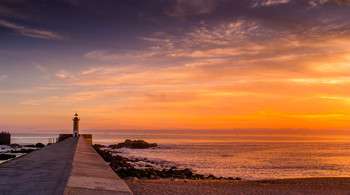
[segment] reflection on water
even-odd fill
[[[329,137],[321,136],[317,137],[299,136],[286,136],[256,135],[252,136],[242,135],[208,135],[186,134],[124,134],[120,135],[116,134],[107,134],[109,135],[101,134],[94,134],[93,139],[94,143],[105,144],[107,145],[122,142],[126,139],[143,139],[152,142],[167,144],[178,144],[195,143],[199,143],[238,142],[301,142],[343,142],[350,141],[349,137]]]
[[[213,174],[217,176],[232,177],[241,177],[247,179],[280,178],[311,177],[350,177],[350,142],[349,137],[285,136],[256,136],[228,135],[214,135],[180,134],[169,134],[131,133],[123,132],[125,133],[93,134],[93,142],[108,145],[122,142],[126,139],[143,139],[149,142],[155,142],[159,144],[159,147],[151,149],[123,149],[119,150],[126,156],[141,158],[147,158],[151,160],[160,162],[164,161],[171,162],[180,167],[191,168],[197,172],[203,174]],[[46,144],[49,138],[53,138],[58,137],[58,134],[12,134],[12,143],[24,144],[41,142]]]
[[[165,160],[173,162],[181,167],[189,167],[202,174],[207,174],[211,173],[217,176],[223,176],[225,177],[236,176],[248,179],[285,178],[308,177],[350,177],[350,144],[342,142],[246,142],[240,142],[238,143],[232,142],[230,143],[217,143],[169,145],[162,145],[158,148],[150,149],[142,149],[138,150],[125,148],[120,150],[125,156],[137,158],[142,158],[146,157],[154,161],[160,161]]]
[[[94,142],[107,145],[121,142],[128,138],[131,139],[143,139],[149,142],[155,142],[160,144],[159,148],[138,150],[128,149],[120,149],[123,155],[136,158],[147,158],[157,162],[169,161],[183,168],[188,167],[202,174],[212,174],[225,177],[236,176],[248,179],[283,178],[308,177],[319,177],[350,176],[350,143],[348,138],[340,137],[320,137],[298,136],[256,136],[228,135],[214,135],[176,134],[144,134],[140,135],[134,134],[128,135],[124,134],[120,135],[111,135],[94,135]]]

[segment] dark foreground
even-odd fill
[[[305,178],[301,179],[286,179],[274,180],[240,181],[218,180],[181,180],[173,181],[164,179],[160,180],[141,180],[133,181],[129,180],[125,181],[135,195],[142,195],[173,194],[202,194],[211,194],[215,195],[222,194],[350,194],[350,178]]]

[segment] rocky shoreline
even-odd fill
[[[45,147],[45,145],[41,143],[36,143],[38,144],[24,145],[16,144],[6,145],[2,145],[0,148],[1,149],[0,156],[0,163],[23,155]]]
[[[188,168],[180,169],[174,166],[167,168],[156,168],[151,164],[159,164],[145,159],[129,159],[107,150],[108,148],[113,149],[122,147],[126,147],[136,149],[135,145],[137,145],[137,148],[143,148],[156,147],[158,144],[150,144],[142,140],[127,140],[123,143],[107,146],[96,144],[93,146],[100,155],[122,179],[132,180],[143,179],[161,179],[161,178],[174,180],[179,179],[205,180],[243,180],[239,177],[226,177],[228,178],[221,177],[217,177],[211,174],[206,176],[201,174],[197,174]],[[135,167],[135,163],[139,162],[144,161],[149,162],[144,169],[136,166]],[[134,145],[131,143],[137,143]]]

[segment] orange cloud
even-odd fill
[[[317,35],[314,29],[297,35],[281,31],[282,36],[269,39],[265,38],[257,40],[251,38],[261,26],[257,23],[250,24],[242,19],[235,22],[223,23],[213,26],[201,25],[179,38],[141,38],[154,44],[149,49],[118,53],[106,50],[97,50],[86,53],[85,58],[96,61],[94,65],[86,66],[78,70],[59,70],[56,74],[55,82],[43,83],[31,89],[21,91],[31,97],[18,97],[13,100],[17,104],[1,105],[4,109],[16,109],[21,117],[31,112],[33,108],[22,109],[26,105],[34,105],[38,116],[45,116],[44,119],[36,120],[44,128],[46,124],[52,123],[57,124],[56,128],[70,128],[70,112],[79,111],[82,117],[82,128],[91,129],[221,129],[244,128],[298,128],[321,129],[349,129],[350,97],[349,85],[350,81],[350,37],[340,33],[338,39],[335,32]],[[0,92],[3,95],[16,94],[22,90]],[[36,123],[26,119],[29,125]],[[256,35],[265,37],[269,33]],[[6,116],[13,116],[10,110]],[[48,111],[52,115],[46,115]]]

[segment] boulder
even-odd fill
[[[11,158],[15,158],[16,156],[17,155],[5,154],[0,154],[0,160],[7,160]]]
[[[122,147],[137,149],[143,149],[152,147],[156,147],[159,146],[155,143],[147,143],[146,141],[142,140],[134,140],[126,139],[125,142],[117,144],[111,145],[108,147],[113,149],[120,148],[124,148]]]
[[[41,143],[37,143],[36,145],[35,143],[35,147],[41,148],[45,147],[45,145]]]
[[[95,144],[92,146],[96,149],[98,149],[106,147],[106,146],[99,144]]]

